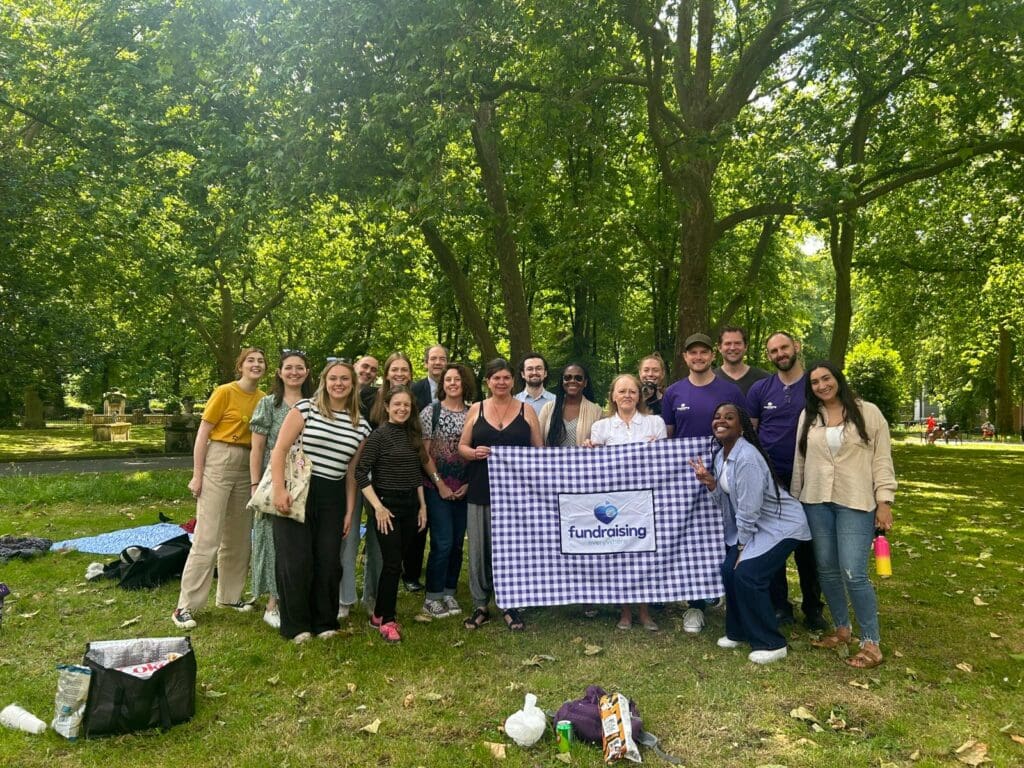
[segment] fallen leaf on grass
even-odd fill
[[[982,742],[978,742],[973,739],[969,739],[956,749],[954,753],[959,761],[967,765],[973,766],[977,766],[990,761],[987,755],[988,749],[988,745]]]
[[[909,755],[909,759],[913,762],[919,761],[921,756],[920,750],[916,750]]]
[[[850,680],[848,683],[850,686],[862,689],[867,690],[869,689],[869,685],[870,684],[855,680]]]
[[[1024,745],[1024,736],[1016,734],[1010,734],[1011,740],[1018,744]]]
[[[557,753],[554,758],[566,764],[571,764],[572,758],[570,753],[558,753]]]
[[[403,699],[402,704],[403,708],[408,708],[412,706],[415,702],[415,698],[416,698],[414,693],[408,693]]]
[[[956,668],[964,672],[969,673],[973,672],[973,668],[971,664],[965,662],[961,662],[956,664]]]
[[[791,710],[790,715],[791,718],[797,719],[813,723],[817,723],[818,721],[815,715],[803,706]]]
[[[1000,733],[1006,733],[1010,731],[1014,725],[1012,721],[1001,727],[999,730]]]
[[[545,661],[556,661],[555,657],[544,654],[537,654],[522,661],[521,666],[534,666],[538,667],[542,666]]]
[[[443,700],[443,695],[435,692],[429,692],[422,695],[421,699],[422,698],[426,701],[434,702]]]
[[[815,722],[810,725],[812,731],[817,732],[815,733],[820,733],[824,732],[824,729],[819,723]]]
[[[350,682],[345,685],[349,694],[356,693],[357,687],[355,683]]]
[[[583,642],[583,638],[581,636],[577,636],[573,638],[572,638],[571,642],[574,644],[579,644]]]
[[[208,698],[214,699],[222,697],[228,694],[224,692],[220,692],[210,689],[205,691],[204,695]]]
[[[895,657],[899,658],[903,658],[904,654],[898,650],[894,650],[893,652]]]
[[[588,656],[592,656],[601,653],[603,649],[601,646],[593,645],[586,645],[584,650],[584,654]]]
[[[359,705],[354,709],[357,711],[365,711],[368,709],[367,705]]]
[[[831,711],[827,722],[833,730],[842,730],[846,729],[846,721],[840,716],[833,711]]]
[[[414,621],[421,623],[432,623],[432,618],[424,614],[416,614],[414,617]]]
[[[905,670],[905,675],[910,678],[914,680],[918,679],[918,672],[911,668],[907,667]]]
[[[34,617],[39,614],[41,609],[37,609],[35,612],[19,614],[19,617],[25,619],[29,619]]]
[[[141,620],[142,616],[139,615],[130,619],[126,620],[120,624],[120,628],[126,628],[133,625],[137,623]]]
[[[980,607],[989,605],[989,603],[985,602],[980,596],[976,595],[973,598],[973,605]]]
[[[110,599],[106,600],[103,601],[103,605],[113,605],[116,601],[115,597]]]
[[[463,647],[465,641],[463,640],[456,640],[452,645],[453,648]]]
[[[304,689],[294,693],[293,696],[300,699],[305,699],[308,690]]]
[[[266,682],[270,685],[274,686],[280,683],[280,675],[276,675],[272,677],[267,679]]]
[[[506,759],[506,745],[504,744],[489,742],[483,742],[489,749],[492,756],[496,759]]]
[[[379,718],[364,726],[360,729],[361,731],[373,734],[377,734],[382,721]]]
[[[999,635],[993,632],[990,632],[989,635],[990,639],[1001,639],[1001,635]]]

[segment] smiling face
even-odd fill
[[[579,397],[587,382],[586,376],[582,368],[577,365],[569,365],[564,369],[562,377],[562,388],[567,396],[572,398]]]
[[[377,359],[371,356],[366,356],[358,360],[355,367],[359,381],[362,386],[368,386],[374,384],[377,377],[379,366]]]
[[[301,356],[295,355],[291,355],[282,359],[278,374],[286,386],[295,389],[299,389],[308,377],[309,372],[305,361]]]
[[[813,394],[826,406],[835,402],[838,396],[839,390],[839,383],[833,374],[827,368],[819,367],[812,370],[809,375],[809,380]]]
[[[446,398],[453,400],[460,400],[464,398],[462,378],[458,370],[453,368],[444,373],[442,384],[443,390]]]
[[[342,365],[336,365],[327,370],[324,380],[324,385],[334,410],[339,410],[343,409],[345,401],[352,390],[353,384],[353,379],[350,369]]]
[[[792,370],[797,363],[801,345],[783,334],[775,334],[767,341],[766,350],[769,359],[778,370],[784,372]]]
[[[385,373],[385,377],[392,387],[403,385],[409,385],[411,381],[411,368],[408,362],[400,358],[396,358],[391,364]]]
[[[398,425],[404,424],[409,418],[412,410],[412,402],[411,395],[406,392],[400,392],[392,395],[390,399],[385,405],[386,410],[389,422]]]
[[[725,361],[731,364],[737,364],[742,362],[747,348],[747,343],[744,341],[742,333],[734,331],[730,331],[722,333],[719,343],[719,351]]]
[[[426,366],[428,374],[435,381],[439,379],[448,361],[446,349],[442,346],[438,345],[430,348],[426,358]]]
[[[658,358],[652,357],[648,357],[641,361],[639,372],[639,377],[642,382],[652,383],[659,387],[664,383],[665,373],[662,363]]]
[[[255,349],[251,349],[236,363],[236,370],[242,378],[257,382],[263,375],[267,369],[265,357],[262,351]]]
[[[738,410],[735,405],[723,404],[716,410],[712,420],[712,433],[722,446],[734,444],[742,433],[742,427]]]
[[[492,395],[500,397],[506,396],[510,393],[513,383],[513,377],[512,372],[506,369],[502,369],[494,372],[486,381],[489,389]]]
[[[536,357],[524,359],[521,373],[525,384],[530,387],[538,387],[542,386],[547,375],[546,367],[542,358]]]
[[[685,362],[690,372],[696,374],[702,374],[709,371],[714,357],[714,352],[710,348],[698,343],[691,346],[685,350],[684,357]]]
[[[615,407],[616,414],[624,415],[630,415],[635,412],[640,396],[639,390],[633,377],[628,375],[617,377],[612,387],[611,400]]]

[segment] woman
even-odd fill
[[[364,497],[373,511],[375,528],[382,557],[382,568],[378,583],[375,611],[370,618],[370,626],[377,629],[387,643],[401,642],[400,628],[396,620],[397,592],[405,554],[413,544],[418,531],[426,530],[427,512],[422,481],[422,468],[429,463],[411,389],[400,384],[389,389],[384,404],[388,419],[371,434],[359,451],[356,461],[356,479]]]
[[[835,625],[833,632],[812,643],[818,647],[833,649],[851,642],[852,632],[847,600],[851,603],[860,628],[860,650],[845,662],[857,669],[871,669],[882,663],[876,593],[867,575],[869,554],[875,530],[889,531],[893,525],[892,505],[897,483],[893,466],[888,425],[877,406],[856,397],[842,373],[830,362],[822,361],[810,366],[806,379],[806,404],[798,423],[798,436],[791,491],[804,504],[818,567],[820,583]]]
[[[711,493],[713,499],[722,512],[727,550],[721,569],[726,595],[726,634],[717,641],[720,648],[734,648],[747,641],[752,650],[747,659],[755,663],[766,664],[786,658],[788,644],[778,628],[778,619],[771,601],[769,589],[772,579],[801,541],[812,538],[801,505],[781,487],[747,413],[733,403],[723,403],[716,408],[712,422],[712,433],[721,449],[713,452],[710,472],[700,458],[690,461],[697,478]]]
[[[436,468],[425,485],[431,546],[426,568],[426,597],[422,611],[434,619],[461,614],[461,609],[455,597],[463,558],[463,542],[467,526],[466,493],[466,462],[459,454],[458,448],[469,407],[475,393],[472,375],[466,367],[459,364],[448,364],[441,375],[441,400],[426,407],[420,413],[425,447]]]
[[[391,389],[398,386],[410,387],[412,380],[412,363],[404,352],[393,352],[385,361],[383,368],[383,384],[376,392],[368,421],[373,430],[388,420],[385,401]],[[365,551],[362,602],[371,618],[375,611],[377,585],[381,576],[382,560],[378,541],[374,532],[376,527],[368,509],[366,522]],[[339,618],[347,618],[356,595],[355,569],[359,540],[359,529],[358,524],[350,533],[343,547],[343,568],[342,603],[339,607]],[[357,508],[360,512],[357,519],[361,519],[362,495],[357,500]]]
[[[258,402],[249,425],[252,433],[250,457],[250,493],[254,491],[265,471],[281,427],[288,412],[299,400],[310,397],[313,390],[309,377],[308,361],[303,351],[284,349],[276,373],[271,393]],[[272,519],[267,516],[260,516],[254,521],[251,570],[252,574],[252,593],[255,600],[265,593],[268,597],[263,620],[276,630],[280,628],[275,571],[275,556]]]
[[[464,628],[477,630],[491,618],[487,607],[493,593],[490,496],[487,460],[492,446],[542,446],[539,424],[534,409],[511,397],[515,372],[506,360],[498,358],[489,363],[485,370],[485,380],[491,396],[469,408],[459,444],[459,455],[468,462],[467,521],[469,540],[469,583],[475,611],[464,622]],[[521,631],[526,627],[519,612],[514,607],[502,610],[505,625],[512,631]]]
[[[312,398],[299,401],[286,417],[271,456],[274,505],[283,516],[273,519],[281,635],[298,643],[306,642],[315,634],[322,639],[333,637],[339,628],[337,614],[341,573],[340,552],[342,537],[348,534],[353,522],[355,503],[355,476],[347,467],[363,440],[370,432],[369,424],[361,417],[354,369],[350,363],[338,361],[327,364],[320,376],[319,385]],[[312,475],[305,505],[305,524],[288,519],[292,501],[284,484],[286,454],[301,435],[303,450],[312,462]]]
[[[584,446],[618,445],[640,442],[648,442],[666,438],[665,422],[660,417],[647,414],[646,406],[641,398],[641,388],[639,380],[631,374],[620,374],[612,382],[609,392],[608,416],[593,423],[590,440],[585,441]],[[655,632],[660,629],[650,615],[647,604],[638,604],[638,620],[646,630]],[[620,618],[616,628],[628,631],[632,626],[632,606],[624,603],[621,607]]]
[[[569,363],[564,369],[556,389],[556,399],[544,405],[539,415],[542,438],[545,445],[554,447],[565,446],[583,446],[590,437],[592,425],[602,417],[601,409],[593,402],[594,396],[588,372],[581,364]]]
[[[248,425],[254,409],[265,394],[257,388],[266,368],[265,352],[258,347],[248,347],[241,350],[234,367],[239,376],[236,381],[217,387],[206,404],[196,438],[193,459],[193,475],[188,486],[196,502],[196,522],[191,549],[182,575],[179,599],[171,619],[180,629],[193,629],[197,624],[192,614],[206,605],[215,567],[218,572],[216,604],[242,611],[251,610],[251,606],[241,600],[249,563],[252,515],[245,508],[250,497],[249,468],[251,433]]]

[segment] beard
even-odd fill
[[[780,371],[786,372],[791,370],[795,365],[797,361],[796,354],[782,359],[778,361],[773,361],[774,366]]]

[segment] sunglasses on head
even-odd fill
[[[351,359],[344,357],[335,357],[331,356],[326,358],[326,363],[338,363],[351,364]]]
[[[289,356],[295,355],[300,356],[304,358],[307,357],[306,351],[301,349],[283,348],[280,351],[281,358],[283,359]]]
[[[572,382],[583,383],[586,379],[584,375],[580,374],[564,374],[562,378],[563,382]]]

